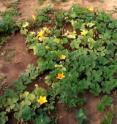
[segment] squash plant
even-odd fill
[[[0,12],[0,47],[8,40],[9,36],[10,35],[16,31],[17,29],[16,21],[14,20],[14,16],[18,15],[17,8],[17,2],[19,1],[14,1],[5,12]]]
[[[87,101],[80,96],[85,93],[90,92],[93,96],[105,95],[103,94],[109,95],[112,91],[117,89],[117,79],[116,75],[117,69],[117,39],[116,35],[117,31],[117,21],[112,19],[110,16],[103,12],[94,12],[88,9],[79,7],[74,5],[68,12],[58,11],[54,11],[50,8],[43,9],[43,11],[39,12],[35,18],[33,18],[33,24],[28,22],[22,22],[19,25],[21,32],[26,38],[26,44],[29,50],[31,50],[37,57],[37,61],[36,65],[29,65],[26,71],[20,75],[18,79],[15,82],[15,91],[10,91],[8,96],[4,94],[0,99],[2,99],[0,120],[2,120],[3,124],[7,121],[6,115],[11,112],[13,112],[16,119],[22,122],[28,122],[31,120],[36,124],[40,121],[40,123],[45,123],[49,124],[56,123],[55,119],[56,115],[53,116],[53,111],[55,111],[55,106],[58,101],[68,105],[70,107],[76,107],[85,103]],[[36,88],[30,93],[26,91],[27,86],[34,81],[38,76],[45,74],[44,80],[49,89]],[[112,104],[112,100],[106,96],[104,96],[101,103],[96,107],[101,111],[105,110],[105,106],[106,107]],[[85,114],[81,110],[82,118],[78,113],[78,117],[80,122],[81,123],[86,120]],[[37,89],[39,94],[41,91],[41,95],[37,97],[36,93]],[[36,103],[40,102],[41,97],[42,103],[45,102],[43,105]],[[37,28],[33,31],[31,30],[35,27]],[[6,104],[3,104],[7,102],[5,101],[10,101]],[[13,93],[16,92],[16,94]],[[111,121],[111,115],[110,118]]]

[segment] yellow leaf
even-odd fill
[[[59,59],[61,60],[65,60],[66,58],[66,56],[62,54],[63,55],[60,55]]]

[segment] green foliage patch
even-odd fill
[[[33,120],[35,124],[38,124],[38,122],[45,124],[55,124],[55,119],[54,121],[56,115],[52,116],[55,109],[55,106],[58,100],[59,101],[71,107],[76,107],[85,103],[86,101],[81,96],[85,93],[89,92],[95,96],[106,94],[103,98],[101,102],[97,107],[100,112],[104,111],[106,106],[110,106],[112,102],[111,98],[107,96],[113,91],[117,89],[117,81],[116,77],[117,67],[117,35],[117,20],[114,20],[108,15],[103,12],[94,12],[88,9],[77,6],[73,6],[68,12],[60,11],[54,11],[53,9],[49,8],[44,9],[40,12],[33,19],[33,27],[35,27],[35,31],[31,31],[29,22],[23,22],[19,25],[22,33],[26,38],[26,42],[28,49],[33,51],[33,52],[37,57],[37,61],[36,66],[32,65],[28,66],[27,70],[19,76],[19,77],[15,82],[15,91],[9,89],[4,95],[0,97],[1,101],[0,108],[2,112],[0,116],[0,120],[4,124],[7,119],[6,115],[11,112],[13,112],[16,119],[24,122],[28,122],[29,120]],[[27,86],[39,76],[46,73],[44,80],[46,84],[49,88],[47,89],[41,88],[37,85],[32,92],[26,91]],[[82,124],[87,118],[82,108],[77,114],[78,121]],[[112,116],[109,113],[110,121]]]
[[[14,17],[18,15],[17,8],[17,2],[19,1],[14,1],[13,4],[12,2],[10,6],[9,4],[9,6],[5,12],[0,12],[0,47],[7,41],[10,35],[14,33],[17,29],[16,21],[15,21]]]

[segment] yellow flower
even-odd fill
[[[46,37],[46,35],[50,33],[50,31],[47,27],[43,27],[37,34],[37,38],[41,41],[43,41]]]
[[[88,33],[88,31],[86,30],[82,30],[81,33],[82,36],[86,36]]]
[[[92,12],[94,11],[94,8],[93,7],[89,7],[88,10]]]
[[[44,33],[45,32],[41,30],[41,32],[40,30],[37,34],[37,38],[41,41],[43,41],[45,38]]]
[[[56,79],[63,79],[65,77],[64,73],[59,73],[56,75]]]
[[[40,96],[38,100],[36,101],[41,105],[47,102],[46,96]]]
[[[60,55],[59,59],[61,60],[65,60],[66,56],[62,54],[63,55]]]
[[[37,37],[41,37],[44,36],[44,32],[42,30],[37,33]]]
[[[36,20],[36,16],[34,15],[32,15],[32,18],[34,22]]]

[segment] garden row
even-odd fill
[[[117,89],[117,75],[116,77],[117,69],[117,20],[113,20],[110,16],[103,12],[96,12],[91,8],[82,8],[78,6],[74,6],[67,12],[60,10],[56,11],[48,7],[41,10],[37,14],[32,16],[32,20],[26,21],[15,22],[12,18],[12,16],[7,14],[0,21],[0,33],[4,35],[10,34],[13,32],[20,31],[21,34],[25,36],[27,48],[32,51],[37,58],[36,65],[29,65],[26,71],[20,75],[18,79],[15,82],[15,89],[5,89],[4,94],[0,98],[0,124],[5,124],[8,120],[8,116],[11,112],[19,122],[24,122],[28,123],[30,121],[36,124],[56,124],[56,105],[58,101],[65,104],[70,107],[79,107],[84,105],[87,101],[81,96],[85,93],[89,92],[95,96],[103,95],[101,102],[97,106],[97,110],[100,112],[104,112],[105,108],[109,106],[109,109],[104,119],[101,124],[111,124],[113,116],[113,105],[111,97],[109,95],[111,92]],[[33,81],[45,74],[44,81],[48,88],[44,88],[39,86],[38,81],[33,91],[29,92],[27,88]],[[79,123],[83,124],[87,119],[82,106],[81,109],[77,112],[76,117]]]

